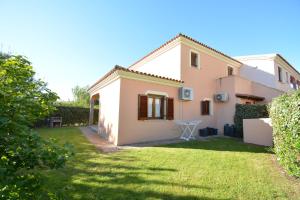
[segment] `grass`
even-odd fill
[[[109,154],[103,154],[87,141],[77,128],[59,128],[57,129],[39,129],[38,132],[44,137],[57,138],[60,143],[69,142],[75,146],[76,155],[70,160],[65,168],[46,172],[48,179],[46,183],[47,189],[59,195],[64,199],[180,199],[205,199],[209,200],[216,199],[299,199],[300,195],[300,181],[289,178],[280,171],[273,159],[273,155],[262,147],[244,144],[238,140],[221,138],[207,141],[196,141],[138,149],[124,150]]]

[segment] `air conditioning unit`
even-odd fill
[[[216,102],[224,102],[228,101],[229,98],[228,93],[225,92],[221,92],[216,94],[215,93],[214,98]]]
[[[179,99],[182,100],[193,100],[193,90],[192,88],[182,87],[180,88],[179,89]]]

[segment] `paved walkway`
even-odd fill
[[[80,129],[81,131],[90,142],[95,145],[96,148],[105,153],[110,153],[118,151],[120,149],[119,147],[114,145],[114,144],[109,143],[108,141],[103,138],[100,137],[96,132],[92,130],[88,127],[80,127]]]
[[[81,131],[90,142],[95,145],[96,148],[105,153],[110,153],[115,152],[119,150],[126,149],[141,148],[167,144],[185,142],[182,140],[178,139],[174,139],[155,141],[145,142],[141,143],[133,144],[125,146],[117,146],[109,142],[98,134],[95,128],[96,127],[80,127]],[[197,140],[201,140],[204,141],[217,137],[223,137],[221,136],[210,136],[206,137],[197,137]]]

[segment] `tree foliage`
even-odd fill
[[[0,97],[1,129],[5,130],[8,132],[14,132],[29,126],[39,118],[49,115],[55,108],[52,104],[59,98],[55,93],[48,89],[46,83],[40,80],[36,80],[34,77],[35,73],[32,68],[29,61],[21,56],[11,56],[10,58],[2,59],[0,61],[1,68],[0,69]]]
[[[81,87],[77,85],[73,88],[72,89],[72,90],[74,101],[76,105],[84,106],[88,106],[89,104],[90,96],[88,92],[88,88],[89,88],[88,86],[82,87]]]
[[[41,80],[34,77],[35,73],[29,61],[24,56],[13,56],[0,54],[0,147],[0,199],[36,199],[42,195],[46,198],[47,192],[39,191],[41,188],[41,179],[38,171],[42,169],[50,169],[62,167],[70,155],[70,152],[67,143],[64,147],[60,147],[51,140],[44,140],[29,128],[39,119],[48,115],[55,110],[54,103],[58,98],[56,94],[47,88],[47,84]]]
[[[268,105],[264,104],[236,104],[235,114],[234,118],[235,128],[236,126],[236,131],[239,137],[243,137],[243,119],[263,118],[265,118],[269,117],[268,109]]]

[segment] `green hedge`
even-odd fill
[[[270,111],[270,116],[272,120],[273,131],[274,149],[276,155],[279,162],[288,172],[290,174],[297,177],[300,177],[300,90],[299,90],[291,94],[285,94],[273,100],[271,104]]]
[[[234,118],[234,122],[236,129],[237,134],[239,137],[243,137],[243,119],[263,118],[265,118],[269,117],[268,110],[268,106],[264,104],[236,104],[235,114]]]
[[[56,108],[57,110],[50,116],[49,116],[43,120],[40,121],[35,124],[35,127],[47,126],[48,124],[48,119],[51,117],[62,117],[62,125],[65,126],[72,126],[87,125],[89,121],[89,113],[90,109],[88,108],[79,107],[67,106],[57,106]],[[98,119],[98,114],[99,110],[98,109],[94,109],[94,123],[97,123]]]

